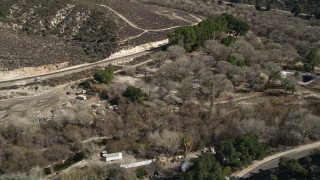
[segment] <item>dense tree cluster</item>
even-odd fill
[[[230,139],[225,141],[220,142],[217,147],[217,156],[219,161],[222,165],[231,167],[232,168],[236,169],[240,168],[249,164],[254,160],[259,160],[263,158],[266,154],[267,152],[267,146],[258,142],[257,138],[250,135],[244,135],[234,139]]]
[[[191,52],[191,51],[204,46],[205,41],[211,39],[215,39],[218,33],[222,33],[223,32],[227,33],[231,33],[235,35],[244,35],[248,32],[249,28],[248,24],[242,21],[237,19],[229,14],[223,14],[223,15],[205,20],[194,26],[189,26],[178,28],[175,32],[168,35],[170,44],[176,44],[184,48],[187,52]],[[231,39],[228,39],[229,44],[231,44]]]
[[[180,177],[181,180],[196,180],[217,179],[224,180],[227,175],[231,172],[231,169],[237,169],[250,164],[253,160],[257,160],[263,158],[266,154],[266,146],[258,142],[256,138],[252,136],[248,135],[244,135],[234,139],[230,139],[225,141],[219,142],[216,149],[217,153],[216,155],[206,153],[201,155],[196,159],[194,159],[191,166],[186,173],[183,173]]]

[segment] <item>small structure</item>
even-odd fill
[[[85,90],[78,90],[80,91],[76,92],[76,95],[80,95],[85,94],[88,92]]]
[[[92,106],[91,107],[95,109],[101,106],[101,104],[92,104]]]
[[[210,148],[206,147],[201,150],[201,153],[209,153],[216,154],[216,152],[214,148],[214,146],[212,146],[208,147]]]
[[[180,165],[180,169],[182,172],[186,172],[186,169],[187,171],[190,166],[190,163],[186,162],[185,162]]]
[[[114,111],[118,110],[118,105],[111,105],[110,104],[109,109],[115,110]]]
[[[41,76],[40,78],[39,76],[35,78],[35,82],[41,82],[42,81]]]
[[[47,122],[51,119],[49,118],[37,118],[39,119],[35,119],[34,122],[39,123]]]
[[[294,75],[296,73],[293,71],[280,71],[280,74],[282,78],[286,78],[291,75]]]
[[[105,152],[104,150],[102,153],[102,160],[104,161],[108,161],[106,162],[111,161],[118,160],[122,159],[122,153],[115,153],[107,154],[106,150]]]
[[[76,98],[80,100],[87,100],[87,96],[82,94],[80,96],[79,94]]]

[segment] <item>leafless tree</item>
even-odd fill
[[[175,153],[178,149],[181,143],[181,136],[176,132],[165,129],[161,132],[157,131],[150,133],[149,132],[148,138],[150,142],[159,148],[164,148],[167,153],[171,154]]]
[[[204,49],[207,54],[214,57],[216,61],[216,64],[213,66],[216,66],[218,62],[222,60],[226,60],[227,56],[232,52],[231,48],[228,47],[218,42],[211,40],[212,41],[207,41],[207,42]]]
[[[168,53],[168,56],[174,60],[185,55],[186,53],[186,52],[182,47],[174,45],[175,46],[171,46],[167,49]]]
[[[178,93],[177,95],[182,99],[183,103],[183,105],[186,101],[190,100],[194,95],[195,93],[195,88],[197,88],[194,84],[192,79],[190,78],[186,78],[188,79],[184,79],[180,84],[178,88]]]

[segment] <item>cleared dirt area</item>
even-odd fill
[[[41,87],[36,91],[34,86],[12,91],[11,92],[15,97],[8,99],[0,100],[0,127],[12,124],[19,127],[28,127],[32,126],[36,127],[40,124],[46,121],[59,121],[68,119],[68,121],[73,121],[78,115],[81,111],[83,117],[92,116],[93,111],[91,105],[99,102],[97,98],[95,97],[90,98],[89,100],[83,101],[76,99],[76,93],[82,90],[71,88],[74,87],[70,84],[60,85],[62,86],[52,87]],[[5,90],[0,93],[4,94]],[[70,91],[69,95],[65,94]],[[8,94],[11,91],[7,91]],[[19,93],[13,93],[15,92],[21,92]]]

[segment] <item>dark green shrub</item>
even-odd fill
[[[238,61],[236,57],[237,56],[232,55],[228,55],[227,57],[227,61],[232,64],[235,65],[237,65],[237,61]]]
[[[94,79],[100,83],[103,83],[108,84],[112,81],[114,77],[113,70],[109,69],[104,69],[106,70],[101,70],[97,71],[94,75]]]
[[[227,46],[231,45],[232,44],[236,41],[236,40],[237,39],[232,36],[228,36],[224,38],[221,40],[221,43]]]
[[[132,102],[141,104],[143,101],[143,97],[144,99],[145,95],[141,89],[139,88],[137,88],[133,86],[128,86],[126,90],[123,94],[124,98],[125,97]]]
[[[147,175],[146,171],[142,168],[138,168],[136,171],[136,176],[139,178],[143,178]]]

